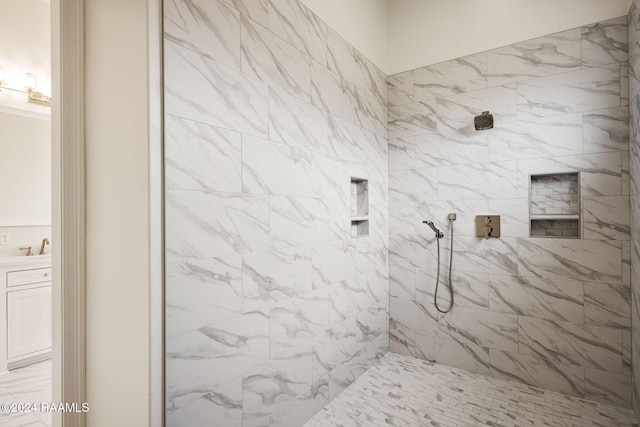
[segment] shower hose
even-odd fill
[[[453,220],[449,218],[450,228],[450,255],[449,264],[448,285],[450,296],[450,301],[448,309],[444,310],[441,309],[438,304],[438,294],[440,270],[440,243],[439,245],[440,238],[437,238],[437,271],[436,284],[434,298],[434,304],[437,310],[441,313],[446,313],[450,312],[453,306],[454,302],[454,295],[452,285],[452,279],[451,275],[452,267],[453,243]]]

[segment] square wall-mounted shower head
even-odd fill
[[[483,130],[490,129],[494,127],[494,122],[493,115],[489,111],[485,111],[480,115],[475,117],[474,120],[475,130]]]

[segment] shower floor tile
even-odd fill
[[[492,378],[458,369],[392,353],[388,353],[307,423],[304,427],[359,426],[443,426],[573,426],[577,427],[594,426],[610,427],[637,426],[631,411],[516,383]]]

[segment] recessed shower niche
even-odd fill
[[[568,173],[562,173],[531,175],[529,183],[530,232],[530,237],[580,238],[580,181],[578,171]]]
[[[369,208],[368,185],[368,180],[360,178],[353,178],[352,176],[350,184],[350,191],[351,207],[350,211],[351,219],[351,237],[361,237],[368,236],[369,232]]]

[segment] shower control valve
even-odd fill
[[[476,215],[476,237],[483,237],[487,239],[491,237],[500,237],[500,215]]]

